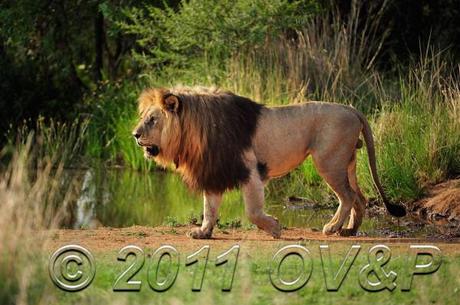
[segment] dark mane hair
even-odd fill
[[[177,168],[190,188],[196,190],[217,193],[236,187],[247,181],[250,173],[243,159],[243,154],[251,145],[261,111],[264,106],[244,97],[239,96],[227,91],[210,88],[196,88],[180,87],[169,89],[147,89],[141,96],[139,101],[140,110],[151,104],[164,105],[164,98],[173,94],[179,100],[180,106],[175,118],[179,120],[180,131],[172,131],[168,136],[180,139],[175,159],[168,162],[174,162]]]
[[[243,154],[251,145],[253,136],[256,130],[259,116],[263,106],[247,98],[236,95],[230,92],[226,92],[210,89],[192,90],[188,89],[171,89],[171,93],[177,96],[181,104],[181,110],[178,115],[182,129],[182,138],[177,161],[185,181],[191,188],[211,192],[221,192],[238,186],[248,180],[250,173],[243,159]]]

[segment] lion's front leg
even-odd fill
[[[204,192],[204,204],[203,219],[202,224],[200,228],[195,228],[190,231],[189,236],[195,239],[206,239],[211,238],[213,229],[216,223],[218,215],[218,211],[220,204],[222,200],[222,194],[211,194]]]
[[[264,184],[260,178],[257,172],[253,170],[251,173],[250,178],[248,182],[242,186],[242,190],[245,203],[246,211],[247,215],[251,222],[255,224],[259,228],[265,231],[270,234],[275,238],[279,238],[281,234],[281,227],[277,219],[274,217],[265,213],[263,209],[264,203]]]

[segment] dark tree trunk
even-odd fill
[[[95,55],[96,53],[94,69],[95,81],[97,82],[102,79],[103,59],[103,50],[105,37],[104,32],[104,18],[102,12],[98,12],[95,18]]]

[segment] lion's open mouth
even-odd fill
[[[159,147],[155,145],[151,146],[146,147],[146,151],[148,155],[154,157],[158,155],[159,153]]]

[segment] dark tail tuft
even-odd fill
[[[387,203],[389,204],[385,204],[388,211],[392,216],[398,217],[402,217],[406,215],[406,210],[404,206],[395,204]]]

